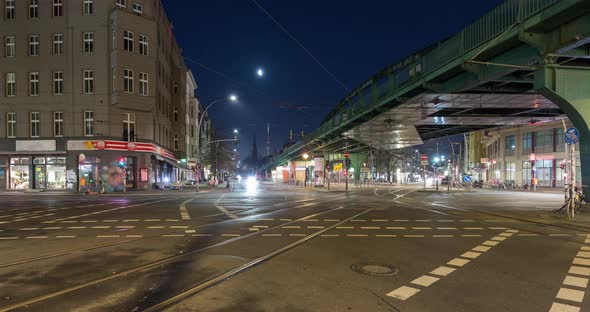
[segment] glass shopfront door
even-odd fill
[[[47,175],[47,189],[66,189],[66,157],[47,157],[46,173]]]

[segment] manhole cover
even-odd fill
[[[356,272],[367,275],[374,276],[382,276],[380,277],[390,276],[394,275],[398,273],[398,269],[394,266],[385,264],[373,263],[359,263],[351,265],[351,269]]]

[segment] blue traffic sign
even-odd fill
[[[579,132],[577,128],[572,127],[572,128],[567,129],[565,133],[565,142],[570,145],[575,144],[579,141]]]
[[[467,175],[466,174],[463,178],[463,181],[466,183],[470,183],[472,181],[472,177]]]

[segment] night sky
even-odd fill
[[[213,107],[211,113],[217,132],[227,137],[231,135],[231,129],[236,128],[240,130],[239,152],[244,159],[250,152],[253,136],[256,135],[259,153],[263,155],[266,139],[266,123],[270,124],[272,148],[277,150],[287,141],[289,128],[298,134],[303,128],[305,134],[313,131],[333,106],[351,90],[381,69],[428,45],[455,33],[502,2],[498,0],[475,1],[471,0],[437,1],[350,1],[306,0],[300,1],[256,0],[263,7],[334,75],[336,80],[319,65],[266,15],[252,0],[186,0],[182,1],[164,1],[168,15],[174,26],[174,33],[184,52],[186,63],[193,71],[198,85],[197,96],[203,105],[234,92],[241,100],[236,104],[220,103]],[[260,67],[265,70],[264,78],[258,78],[255,71]],[[288,107],[307,107],[302,110]]]

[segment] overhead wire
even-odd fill
[[[346,91],[350,93],[350,89],[343,83],[331,72],[297,39],[280,23],[263,7],[259,3],[257,0],[252,0],[253,3],[269,18],[286,34],[303,50],[336,82]]]

